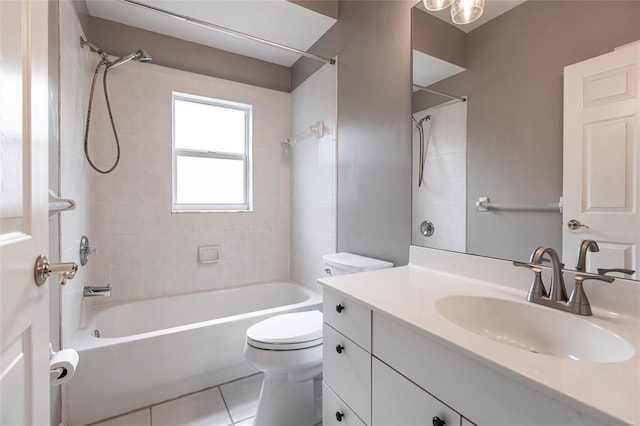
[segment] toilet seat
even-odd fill
[[[315,310],[308,312],[299,312],[288,314],[279,315],[262,321],[250,327],[246,333],[248,345],[259,349],[280,351],[284,351],[304,349],[314,347],[322,344],[322,329],[323,317],[320,311]]]

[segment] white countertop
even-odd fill
[[[489,282],[409,264],[408,266],[365,273],[319,279],[322,285],[359,300],[379,312],[398,319],[428,337],[437,339],[451,348],[553,398],[581,410],[606,423],[613,421],[634,424],[640,424],[640,360],[638,352],[640,341],[640,321],[638,317],[599,309],[592,304],[593,317],[578,317],[608,329],[629,342],[637,349],[634,357],[626,361],[615,363],[598,363],[565,359],[531,352],[499,343],[471,332],[449,321],[436,310],[435,302],[442,297],[453,295],[485,296],[510,300],[525,304],[526,291],[522,289],[496,285]],[[538,305],[528,304],[543,309],[552,309]],[[573,287],[568,283],[568,292]]]

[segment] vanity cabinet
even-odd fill
[[[433,396],[477,424],[525,425],[592,425],[603,424],[587,414],[550,396],[550,390],[534,389],[504,374],[498,369],[490,367],[480,360],[462,353],[460,349],[448,345],[445,341],[428,335],[403,323],[391,316],[373,310],[372,317],[372,352],[374,359],[380,360]],[[377,425],[377,419],[374,412],[373,423]],[[376,379],[374,374],[374,396],[376,385]],[[462,419],[464,425],[467,419]]]
[[[364,305],[354,300],[326,290],[323,296],[324,325],[323,330],[323,373],[324,389],[329,388],[332,392],[328,397],[323,393],[323,422],[338,422],[338,424],[357,424],[345,422],[355,414],[364,424],[371,425],[371,310]],[[333,408],[341,403],[348,407],[348,411],[339,411]]]
[[[445,341],[408,325],[391,315],[373,310],[363,303],[324,287],[323,393],[323,425],[363,425],[376,426],[433,425],[432,419],[437,416],[447,426],[470,426],[492,424],[538,425],[542,424],[585,425],[603,424],[577,408],[566,405],[552,396],[550,391],[528,386],[451,345]]]
[[[434,417],[441,419],[444,425],[460,426],[461,416],[453,410],[379,360],[372,356],[372,310],[365,305],[351,298],[324,289],[323,366],[323,425],[384,425],[395,426],[424,424],[431,425]]]
[[[455,411],[377,359],[373,357],[372,368],[372,418],[376,426],[421,425],[434,425],[439,423],[432,420],[436,417],[446,426],[460,426],[461,416]]]
[[[371,424],[370,412],[371,408],[371,354],[344,335],[325,323],[323,333],[323,381],[367,424]]]
[[[323,383],[323,418],[322,425],[325,426],[367,426],[343,400],[325,383]]]
[[[323,311],[324,321],[333,328],[367,351],[371,352],[371,309],[365,305],[353,299],[325,289],[323,293]]]

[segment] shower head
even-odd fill
[[[132,60],[137,60],[141,62],[149,62],[153,60],[150,54],[144,49],[140,49],[134,53],[127,55],[121,57],[112,62],[106,64],[106,68],[110,69],[115,68],[128,62]]]
[[[421,128],[422,128],[422,123],[425,121],[429,121],[431,120],[431,116],[430,115],[426,115],[426,116],[419,120],[418,120],[414,117],[412,117],[412,119],[416,125],[417,126]]]

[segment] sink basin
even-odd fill
[[[575,360],[602,363],[622,362],[635,356],[635,348],[628,342],[614,333],[589,321],[583,317],[535,305],[489,297],[457,295],[444,297],[438,300],[435,305],[438,312],[448,320],[465,329],[479,335],[503,344],[531,352]]]

